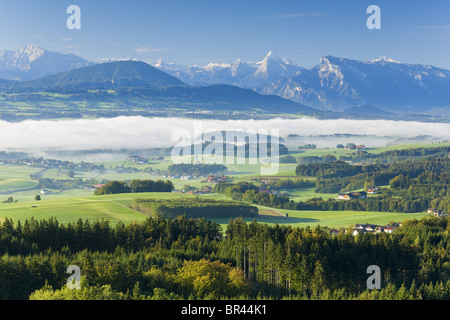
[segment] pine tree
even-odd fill
[[[316,299],[320,297],[321,293],[325,286],[324,270],[321,263],[318,259],[315,264],[315,267],[311,281],[311,298]]]

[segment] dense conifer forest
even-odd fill
[[[158,300],[179,299],[373,299],[450,299],[450,255],[449,218],[430,217],[405,222],[395,233],[363,234],[356,236],[343,232],[333,236],[322,228],[300,228],[244,222],[242,218],[230,219],[225,236],[218,224],[201,219],[189,219],[183,216],[174,219],[159,217],[149,217],[144,223],[111,227],[107,221],[79,221],[75,225],[59,223],[56,219],[37,221],[33,219],[15,224],[7,218],[0,227],[0,299],[154,299]],[[369,290],[366,285],[367,269],[371,265],[380,266],[382,286],[381,290]],[[66,270],[69,265],[78,265],[81,271],[81,290],[71,290],[65,285],[68,277]]]

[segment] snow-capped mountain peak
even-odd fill
[[[256,63],[257,69],[254,76],[260,77],[266,80],[270,80],[275,81],[295,74],[303,68],[296,65],[290,61],[286,59],[283,60],[272,51],[269,51],[265,58],[260,62]]]
[[[30,68],[30,64],[41,57],[45,54],[45,50],[35,45],[28,44],[19,48],[15,51],[3,50],[0,53],[0,70],[15,70],[28,71]]]
[[[256,64],[259,65],[257,73],[258,72],[268,72],[268,69],[270,66],[281,65],[283,64],[283,61],[275,54],[271,51],[269,51],[265,58],[261,61]]]
[[[282,61],[280,57],[276,55],[273,51],[269,51],[261,63],[264,63],[270,60],[271,61],[278,62]]]
[[[39,58],[45,54],[45,50],[38,46],[30,44],[29,44],[19,48],[16,52],[15,56],[19,58],[20,57],[22,57],[26,59],[30,62],[32,62]]]
[[[210,70],[219,69],[230,68],[231,66],[230,64],[224,63],[210,63],[205,66],[204,67],[205,70]]]
[[[133,58],[129,58],[129,57],[127,58],[105,58],[98,60],[98,62],[99,64],[106,63],[122,61],[140,61],[138,60]]]
[[[370,104],[381,108],[387,111],[402,112],[410,112],[430,110],[434,108],[448,108],[450,104],[450,96],[448,88],[450,88],[450,71],[423,65],[402,63],[389,58],[383,57],[367,62],[345,58],[339,58],[331,56],[323,56],[317,65],[310,69],[303,71],[296,76],[280,80],[267,88],[263,93],[270,94],[276,94],[313,107],[338,111],[359,104]]]
[[[67,71],[92,64],[86,60],[79,57],[73,54],[65,52],[54,52],[42,49],[41,47],[31,44],[27,44],[15,50],[4,50],[0,51],[0,78],[14,80],[30,80],[39,78],[44,76]]]
[[[265,57],[257,62],[250,62],[238,59],[229,66],[213,63],[203,67],[187,67],[174,72],[166,67],[162,70],[176,76],[188,84],[208,85],[215,84],[229,84],[255,90],[259,93],[277,95],[307,105],[325,110],[343,110],[352,106],[362,104],[370,104],[388,111],[401,112],[406,110],[410,112],[417,110],[421,111],[433,108],[450,106],[450,71],[425,65],[417,65],[402,63],[390,58],[382,57],[370,61],[362,61],[346,58],[341,58],[328,55],[322,57],[318,64],[309,69],[297,65],[286,59],[280,59],[273,51],[269,51]]]
[[[369,62],[374,63],[378,63],[376,62],[383,63],[400,63],[400,62],[395,60],[391,58],[388,58],[384,56],[382,56],[380,57],[377,59],[375,59]]]

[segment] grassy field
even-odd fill
[[[147,216],[130,208],[132,200],[137,197],[144,198],[157,198],[174,199],[182,197],[196,197],[192,195],[173,193],[143,193],[141,194],[125,194],[101,196],[73,197],[64,197],[38,201],[0,204],[0,221],[7,217],[22,222],[33,217],[38,220],[48,219],[54,216],[61,223],[75,223],[79,218],[92,221],[106,219],[114,226],[119,220],[126,224],[145,220]],[[317,211],[276,210],[259,206],[259,215],[256,220],[261,223],[290,225],[294,227],[304,227],[309,226],[313,227],[317,225],[326,226],[331,228],[348,227],[357,223],[370,223],[384,225],[390,222],[399,222],[409,219],[420,218],[426,213],[416,213],[412,214],[398,213],[368,212],[342,211],[325,212]],[[213,219],[225,230],[229,219]],[[216,194],[209,194],[201,196],[216,199],[223,199],[224,195]],[[254,219],[245,219],[250,222]]]
[[[38,220],[47,220],[52,217],[57,218],[60,223],[75,223],[79,218],[92,221],[104,219],[110,221],[111,225],[115,225],[117,222],[121,221],[126,224],[133,222],[137,222],[145,220],[146,216],[129,208],[118,202],[108,199],[96,199],[88,198],[65,198],[49,200],[37,202],[28,202],[9,204],[0,204],[0,221],[7,217],[16,221],[20,220],[22,222],[33,217]]]
[[[334,194],[332,194],[318,193],[314,192],[314,187],[310,188],[298,189],[291,189],[286,191],[289,195],[290,199],[291,199],[298,202],[303,201],[303,202],[308,200],[309,199],[314,198],[321,197],[325,200],[329,198],[333,198],[334,199],[338,197],[338,193]]]
[[[423,143],[419,143],[414,143],[397,145],[393,145],[384,147],[370,148],[369,147],[367,151],[370,153],[379,153],[387,151],[397,150],[401,150],[419,148],[429,148],[442,147],[446,147],[450,146],[450,142],[437,142],[433,143],[427,142]]]
[[[427,215],[425,212],[415,213],[396,213],[374,212],[346,211],[302,211],[275,209],[259,207],[260,214],[256,220],[260,223],[266,223],[272,225],[276,224],[304,228],[308,226],[312,228],[319,225],[323,227],[336,228],[347,228],[358,223],[364,223],[380,225],[386,225],[392,222],[402,222],[407,220],[418,219]],[[225,230],[229,219],[216,219],[215,221],[220,224],[223,230]],[[254,220],[250,218],[244,218],[248,223]]]
[[[26,166],[12,165],[0,165],[0,194],[8,194],[16,190],[20,190],[32,188],[36,186],[38,183],[30,178],[30,174],[34,174],[42,170],[38,168],[31,168]]]
[[[303,227],[308,225],[313,226],[319,225],[326,226],[331,228],[348,227],[357,223],[367,223],[379,225],[385,225],[391,222],[400,222],[413,219],[418,219],[426,215],[426,212],[414,213],[398,213],[376,212],[348,211],[303,211],[285,210],[281,209],[278,211],[286,215],[287,213],[290,220],[289,224]]]
[[[93,192],[84,189],[52,190],[47,194],[41,195],[42,201],[35,201],[34,197],[41,191],[37,186],[37,180],[32,180],[31,175],[38,173],[43,169],[14,164],[0,164],[0,221],[6,217],[16,220],[24,220],[33,217],[37,219],[48,219],[55,216],[61,223],[76,222],[79,218],[93,220],[108,219],[113,225],[119,221],[129,223],[146,219],[145,215],[135,211],[130,208],[132,200],[137,197],[161,197],[168,198],[185,197],[190,195],[176,193],[130,194],[103,196],[93,196]],[[398,222],[408,219],[419,218],[425,213],[406,214],[396,213],[340,211],[333,212],[276,210],[260,207],[259,222],[272,224],[277,223],[303,227],[321,225],[335,228],[344,227],[360,223],[386,224],[393,221]],[[75,171],[75,178],[89,179],[126,180],[137,179],[168,180],[161,176],[154,176],[142,171],[148,167],[155,169],[166,170],[171,163],[167,157],[164,161],[152,161],[148,164],[138,165],[125,159],[121,160],[98,162],[108,169],[112,169],[116,167],[134,167],[140,171],[133,173],[115,173],[111,171],[103,173]],[[260,173],[260,165],[239,164],[235,158],[235,164],[229,165],[229,172],[226,174],[236,182],[264,178]],[[320,156],[331,154],[337,156],[351,154],[352,150],[340,149],[318,149],[316,150],[292,150],[290,154],[297,158],[305,156]],[[313,197],[336,198],[338,194],[323,194],[315,193],[313,188],[286,190],[293,201],[305,201]],[[389,150],[410,148],[446,146],[450,143],[413,143],[415,144],[400,145],[377,148],[371,148],[368,152],[381,152]],[[271,178],[292,178],[315,179],[310,177],[300,177],[295,175],[296,164],[280,164],[278,173]],[[42,171],[42,178],[69,180],[66,170],[50,169]],[[182,189],[185,184],[198,187],[207,184],[203,179],[185,180],[179,179],[171,179],[176,189]],[[216,199],[224,199],[223,195],[215,194],[201,195]],[[1,203],[11,196],[18,203]],[[228,220],[215,220],[225,227]],[[289,218],[284,217],[288,214]]]
[[[39,220],[48,219],[55,216],[59,222],[64,223],[75,222],[80,218],[94,221],[103,219],[109,220],[113,226],[120,220],[126,224],[145,220],[148,217],[144,214],[131,209],[131,204],[134,198],[147,198],[174,199],[184,197],[195,197],[192,195],[173,193],[132,193],[127,194],[122,194],[99,196],[71,197],[65,196],[39,201],[27,201],[15,203],[0,203],[0,222],[6,218],[23,221],[32,217]],[[223,199],[224,195],[214,194],[209,194],[204,196],[215,199]]]

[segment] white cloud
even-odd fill
[[[432,125],[428,123],[379,120],[346,120],[342,119],[332,120],[302,119],[240,120],[195,120],[175,118],[117,117],[109,119],[88,119],[49,121],[45,120],[40,121],[30,120],[14,123],[0,121],[0,150],[57,149],[75,150],[80,149],[99,149],[169,147],[177,142],[171,141],[172,135],[177,129],[186,129],[194,136],[194,130],[200,125],[203,132],[219,130],[241,130],[247,132],[251,129],[263,133],[259,130],[268,130],[269,135],[271,130],[279,130],[279,134],[283,137],[289,134],[296,134],[305,136],[314,135],[339,133],[362,134],[408,138],[424,134],[450,140],[450,123],[436,123]]]

